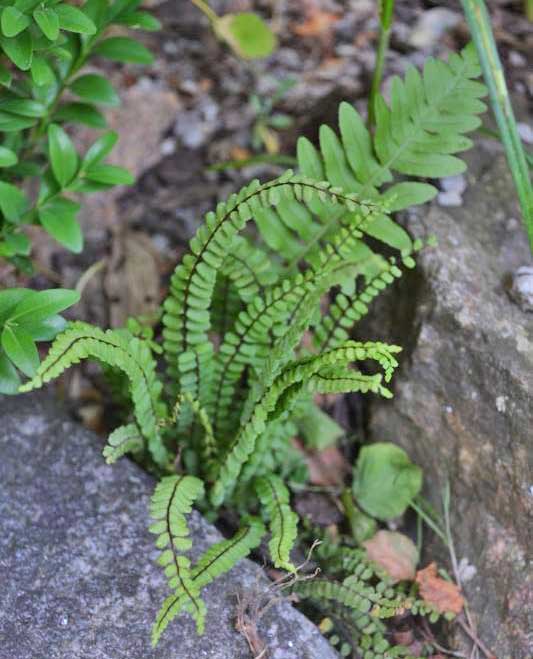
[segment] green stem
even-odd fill
[[[533,22],[533,0],[524,0],[524,9],[526,16],[529,21]]]
[[[371,86],[368,111],[368,124],[369,128],[373,127],[375,123],[375,100],[379,92],[383,75],[384,66],[389,44],[391,31],[394,7],[394,0],[380,0],[379,15],[380,13],[380,32],[375,66]]]
[[[463,9],[476,46],[486,82],[489,88],[491,103],[517,191],[523,218],[527,231],[531,250],[533,254],[533,189],[531,183],[525,153],[519,135],[502,68],[491,27],[490,18],[485,3],[481,0],[462,0]]]
[[[204,0],[190,0],[194,5],[204,13],[212,24],[215,24],[219,19],[218,15],[214,12]]]

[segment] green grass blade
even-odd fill
[[[518,195],[524,221],[527,231],[531,250],[533,254],[533,192],[525,154],[519,135],[503,71],[492,32],[490,19],[484,0],[462,0],[464,12],[477,49],[486,82],[489,88],[492,107],[498,126]]]

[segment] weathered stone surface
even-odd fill
[[[147,531],[147,504],[153,485],[152,479],[127,459],[112,467],[104,465],[97,437],[71,422],[48,400],[37,396],[0,399],[0,607],[0,659],[242,659],[252,657],[244,637],[235,631],[236,595],[257,587],[263,593],[266,581],[259,567],[246,560],[207,589],[208,614],[205,636],[197,638],[192,620],[185,616],[172,622],[156,650],[150,649],[150,627],[159,606],[167,592],[160,568],[154,562],[153,539]],[[279,602],[262,619],[258,633],[268,645],[271,659],[328,659],[337,656],[315,627],[286,602]],[[219,532],[194,513],[191,524],[196,552],[221,539]]]
[[[466,557],[477,567],[477,575],[465,587],[479,626],[479,635],[500,659],[523,659],[533,656],[533,581],[527,555],[533,545],[532,521],[533,499],[533,314],[524,312],[507,293],[517,267],[531,264],[526,238],[519,222],[514,190],[503,155],[483,148],[471,155],[463,206],[444,210],[435,204],[406,220],[410,229],[418,235],[436,234],[439,247],[425,251],[419,259],[419,267],[405,281],[386,312],[379,311],[378,321],[370,331],[404,345],[401,374],[395,379],[395,400],[373,405],[369,427],[374,440],[394,440],[405,446],[413,460],[424,467],[429,495],[439,504],[439,488],[448,476],[452,487],[453,527],[459,558]]]

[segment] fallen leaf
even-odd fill
[[[314,9],[309,12],[307,19],[302,23],[293,26],[292,31],[299,36],[304,37],[315,37],[331,30],[334,24],[339,20],[339,16],[335,14],[317,9]]]
[[[307,451],[300,441],[296,440],[293,444],[304,454],[309,471],[310,481],[313,485],[326,486],[338,486],[343,484],[345,478],[350,471],[350,465],[338,448],[334,446],[318,451]]]
[[[416,566],[418,559],[418,552],[416,547],[412,541],[406,536],[400,533],[383,530],[376,533],[371,539],[363,543],[367,551],[368,558],[384,569],[390,576],[394,583],[405,580],[414,580],[416,572]]]
[[[458,615],[462,611],[464,604],[464,599],[460,592],[459,587],[454,583],[445,580],[437,575],[437,566],[434,561],[425,568],[417,572],[415,581],[419,584],[419,590],[421,598],[427,603],[432,605],[436,610],[442,613],[450,612]]]

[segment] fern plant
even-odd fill
[[[125,330],[106,331],[76,322],[58,337],[34,378],[20,389],[25,392],[41,386],[84,358],[92,358],[124,372],[130,383],[132,413],[130,422],[114,431],[103,453],[110,462],[131,451],[163,477],[152,500],[153,530],[171,592],[157,616],[152,637],[155,644],[169,623],[182,611],[191,614],[202,632],[205,616],[202,588],[259,544],[267,526],[272,564],[290,571],[298,519],[290,507],[290,492],[286,484],[303,463],[290,444],[302,419],[317,415],[313,395],[358,392],[390,397],[389,383],[398,364],[399,346],[350,339],[351,332],[377,295],[414,264],[413,254],[419,247],[391,217],[390,212],[431,198],[436,190],[427,183],[409,180],[393,183],[393,172],[409,176],[439,177],[461,171],[465,164],[453,154],[471,145],[464,134],[478,126],[484,88],[473,79],[480,74],[473,50],[469,47],[446,63],[429,60],[422,75],[412,69],[392,86],[390,107],[382,97],[377,98],[375,136],[369,134],[356,110],[344,103],[340,109],[340,140],[329,126],[321,128],[319,152],[305,139],[298,144],[299,174],[289,171],[269,182],[254,181],[207,214],[171,279],[169,294],[164,304],[162,342],[166,370],[160,377],[152,342]],[[345,607],[358,610],[379,633],[381,628],[374,618],[414,605],[411,595],[385,586],[365,586],[367,568],[336,584],[317,582],[305,586],[309,595],[335,599]],[[225,507],[241,512],[243,524],[234,536],[208,549],[194,564],[191,560],[186,517],[194,503],[215,516]]]

